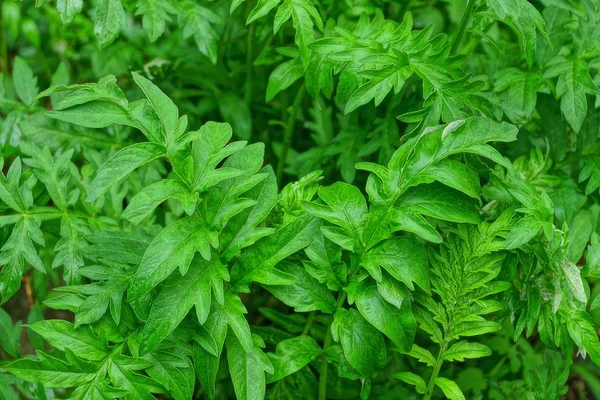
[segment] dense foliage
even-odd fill
[[[600,194],[600,2],[592,0],[2,0],[0,8],[0,399],[298,399],[600,399],[600,284]]]

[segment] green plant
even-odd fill
[[[0,6],[0,398],[143,399],[442,399],[568,399],[598,397],[600,297],[596,283],[600,276],[599,203],[600,6],[591,0],[343,0],[88,0],[6,0]]]

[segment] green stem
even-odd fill
[[[437,357],[435,366],[427,386],[427,391],[424,397],[424,400],[429,400],[433,393],[435,386],[435,381],[437,378],[443,363],[443,357],[447,347],[447,343],[445,339],[441,345],[440,350]]]
[[[464,13],[461,20],[459,28],[456,35],[453,40],[451,48],[451,53],[455,54],[460,43],[463,35],[466,29],[466,27],[474,10],[476,0],[467,0],[468,2]]]
[[[254,23],[250,25],[247,37],[246,56],[246,77],[244,97],[244,102],[249,108],[253,97],[252,93],[253,67],[253,42],[255,29],[255,25]]]
[[[304,83],[298,90],[296,95],[289,115],[284,134],[283,146],[281,154],[278,161],[276,175],[278,183],[282,185],[283,172],[289,148],[291,144],[292,137],[294,130],[296,118],[299,108],[303,99],[305,90],[304,87]]]
[[[328,325],[323,348],[323,353],[321,362],[319,370],[319,393],[318,400],[326,400],[327,396],[327,383],[328,361],[325,353],[327,349],[331,346],[333,339],[331,331],[331,324]],[[346,292],[342,292],[339,296],[337,301],[335,310],[333,314],[335,314],[343,305],[345,301],[347,296]]]
[[[307,335],[309,332],[312,326],[312,324],[316,314],[316,311],[313,311],[309,313],[308,317],[302,332],[301,335]]]

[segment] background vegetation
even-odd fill
[[[600,344],[597,331],[599,320],[600,238],[597,227],[600,208],[600,3],[590,0],[2,0],[0,8],[0,399],[359,399],[600,399]]]

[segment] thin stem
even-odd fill
[[[436,364],[433,371],[427,386],[427,392],[424,397],[424,400],[429,400],[433,393],[435,385],[435,381],[437,378],[443,363],[443,357],[447,347],[447,343],[445,339],[441,345],[436,362]]]
[[[309,332],[312,326],[314,319],[316,315],[316,311],[313,311],[309,313],[308,317],[302,332],[301,335],[307,335]]]
[[[460,43],[463,35],[466,29],[466,27],[474,10],[476,0],[467,0],[468,2],[460,23],[459,29],[456,34],[453,40],[451,48],[451,53],[455,54]]]
[[[328,363],[326,355],[326,350],[331,346],[333,339],[331,331],[331,324],[328,325],[327,330],[323,348],[323,353],[321,362],[319,370],[319,393],[318,400],[326,400],[327,396],[327,381]],[[346,292],[341,292],[338,298],[335,309],[334,314],[342,307],[346,299]]]
[[[246,56],[246,77],[244,97],[244,102],[249,108],[253,97],[252,93],[253,85],[252,87],[253,75],[253,46],[255,27],[254,23],[250,25],[247,37]]]
[[[299,108],[303,99],[305,90],[304,87],[304,83],[298,90],[296,95],[289,115],[284,134],[284,138],[282,151],[278,161],[276,174],[277,180],[282,185],[283,172],[289,148],[291,144],[292,137],[294,130],[296,118]]]

